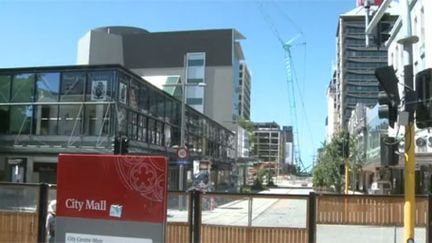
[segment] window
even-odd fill
[[[151,115],[156,116],[158,115],[157,108],[158,110],[158,106],[157,95],[156,91],[149,89],[148,92],[149,90],[148,96],[149,94],[149,111]]]
[[[84,105],[60,105],[59,110],[59,130],[58,134],[60,135],[69,136],[80,136],[81,134],[82,125],[83,109]]]
[[[144,86],[140,86],[139,90],[138,103],[138,108],[141,112],[148,113],[149,109],[149,89],[148,87],[143,85]]]
[[[164,141],[163,134],[164,136],[163,129],[163,123],[158,121],[156,121],[156,144],[162,146],[163,146],[163,139]]]
[[[205,74],[205,53],[188,53],[187,56],[188,61],[187,74],[187,83],[199,83],[204,82]]]
[[[132,108],[137,109],[138,107],[139,92],[140,90],[138,82],[134,80],[133,79],[130,83],[129,100],[129,104]]]
[[[34,74],[18,74],[13,77],[12,86],[12,94],[11,101],[14,102],[33,102],[34,90]]]
[[[99,105],[86,105],[85,110],[85,128],[86,134],[91,136],[108,135],[109,133],[110,121],[110,117],[109,106],[107,105],[97,104]]]
[[[34,122],[35,126],[34,133],[37,135],[56,135],[57,133],[58,123],[57,125],[58,119],[58,105],[38,105],[40,106],[35,106],[35,111]]]
[[[156,144],[156,121],[154,119],[150,119],[149,117],[148,122],[148,143],[152,144]]]
[[[204,66],[204,60],[202,59],[189,59],[188,62],[188,66]]]
[[[0,75],[0,103],[5,103],[9,102],[10,96],[10,78],[12,78],[8,75]]]
[[[86,74],[83,72],[63,72],[62,75],[61,85],[60,92],[60,101],[65,102],[71,101],[74,102],[83,101],[84,87],[85,82],[86,78]]]
[[[203,103],[203,99],[201,98],[188,98],[187,100],[187,104],[190,105],[202,105]]]
[[[5,134],[9,132],[9,106],[0,106],[0,118],[1,116],[0,123],[0,134]]]
[[[138,123],[137,113],[133,112],[129,112],[128,119],[128,138],[132,140],[137,140],[138,136],[137,135],[137,121]]]
[[[58,100],[59,91],[60,79],[60,74],[58,73],[40,73],[36,74],[36,101],[39,102],[57,102]]]
[[[9,126],[10,124],[9,129],[11,134],[30,134],[31,130],[31,120],[33,112],[33,107],[31,106],[11,106],[10,109]]]
[[[138,118],[137,138],[138,141],[147,142],[147,117],[145,116],[139,115]]]
[[[161,118],[165,118],[165,97],[163,95],[155,93],[157,98],[158,103],[157,106],[158,106],[157,111],[157,116]]]
[[[170,124],[173,120],[173,111],[172,107],[173,105],[173,101],[171,99],[167,98],[166,97],[165,104],[165,121],[170,122]]]
[[[164,139],[165,141],[164,146],[167,147],[171,147],[172,143],[171,145],[171,127],[169,125],[165,124],[164,127]]]

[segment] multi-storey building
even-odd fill
[[[374,74],[375,68],[387,65],[387,50],[384,46],[378,47],[371,37],[367,48],[366,46],[365,35],[365,10],[363,6],[360,6],[344,14],[340,15],[337,30],[337,55],[336,78],[336,94],[340,97],[336,98],[339,102],[336,106],[340,128],[346,128],[348,120],[357,103],[362,103],[369,107],[374,106],[377,102],[378,86],[378,82]],[[382,22],[388,24],[388,32],[397,17],[394,13],[397,7],[389,8],[389,9]],[[377,6],[371,6],[372,10]]]
[[[255,153],[257,153],[253,155],[260,159],[264,162],[275,162],[279,164],[283,163],[282,158],[282,135],[280,127],[276,122],[264,122],[262,123],[255,123]]]
[[[250,105],[251,93],[250,95],[251,89],[251,76],[248,68],[244,60],[243,59],[240,63],[239,84],[240,93],[238,98],[239,100],[239,116],[247,120],[250,120]]]
[[[330,142],[334,134],[337,133],[339,127],[338,116],[337,109],[338,111],[338,106],[340,106],[340,104],[337,99],[340,97],[336,92],[337,89],[336,84],[336,71],[334,71],[333,74],[332,78],[327,89],[327,94],[328,113],[326,119],[326,142]]]
[[[58,153],[113,153],[113,138],[122,134],[129,139],[129,154],[155,154],[164,155],[169,158],[169,187],[175,190],[179,179],[174,145],[179,144],[181,130],[180,125],[181,115],[180,111],[181,101],[162,91],[132,72],[118,65],[79,66],[45,67],[0,69],[0,181],[27,182],[42,182],[55,183],[57,159]],[[187,105],[185,111],[185,141],[191,152],[191,160],[206,160],[212,163],[214,181],[222,183],[228,180],[234,158],[228,156],[227,151],[234,150],[234,143],[228,143],[235,140],[235,134],[223,126]],[[191,163],[186,166],[189,171],[192,167]]]
[[[240,117],[250,120],[250,94],[251,80],[240,43],[245,38],[237,31],[233,29],[203,30],[167,32],[150,32],[143,29],[131,27],[104,27],[91,30],[80,39],[78,49],[78,64],[120,64],[141,76],[164,76],[175,75],[180,76],[182,80],[186,80],[186,88],[187,104],[227,127],[235,131]],[[206,85],[193,85],[202,83]]]
[[[414,1],[410,1],[409,8],[411,19],[411,25],[412,35],[417,36],[419,40],[412,45],[413,70],[414,76],[421,71],[432,68],[432,13],[432,1],[424,0],[418,0]],[[430,192],[432,187],[432,134],[429,129],[420,129],[416,128],[415,138],[416,150],[415,148],[416,158],[416,166],[421,169],[416,171],[416,184],[421,185],[422,192]],[[389,53],[388,60],[388,65],[393,66],[400,83],[404,83],[404,65],[407,65],[404,61],[404,46],[396,42],[406,36],[401,17],[395,24],[391,32],[392,34],[388,42],[388,49]],[[396,129],[390,129],[389,133],[394,136],[398,135],[402,137],[404,132],[404,127],[396,123]],[[404,97],[403,86],[399,86],[399,91],[400,97]],[[400,130],[399,134],[396,133]]]

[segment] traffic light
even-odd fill
[[[432,73],[432,69],[430,68],[417,73],[415,81],[417,98],[418,99],[416,111],[416,124],[418,128],[423,128],[432,127],[432,99],[431,101],[432,89],[431,81]]]
[[[128,153],[129,141],[127,137],[123,136],[116,136],[113,141],[113,154],[126,154]]]
[[[398,164],[399,160],[399,156],[398,152],[399,146],[399,142],[395,139],[397,138],[386,136],[382,136],[381,139],[380,143],[381,163],[382,166],[393,166]]]
[[[129,141],[127,137],[121,137],[121,141],[120,154],[126,154],[128,153]]]
[[[113,154],[120,154],[121,141],[121,137],[117,136],[113,139],[113,145],[112,143],[113,149]]]
[[[400,100],[398,88],[397,83],[398,85],[398,80],[396,76],[394,71],[393,66],[387,66],[385,67],[380,67],[375,70],[375,75],[379,82],[379,86],[378,101],[379,105],[378,111],[378,115],[380,119],[389,119],[389,125],[393,128],[398,116],[398,107]]]
[[[390,32],[392,26],[391,25],[389,22],[385,22],[381,21],[381,22],[377,24],[376,30],[375,30],[376,32],[374,36],[374,41],[378,49],[388,40],[390,36],[389,32]]]

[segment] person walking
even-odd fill
[[[52,243],[55,242],[55,228],[56,210],[56,200],[53,200],[49,203],[48,208],[48,213],[46,221],[46,230],[48,234],[48,243]]]

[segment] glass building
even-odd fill
[[[170,168],[169,181],[170,189],[175,189],[178,182],[178,172],[175,153],[180,139],[181,101],[152,85],[140,77],[119,65],[93,65],[91,66],[71,66],[0,69],[0,181],[27,182],[42,182],[55,183],[57,155],[61,153],[113,153],[113,137],[120,135],[128,137],[130,154],[155,154],[168,156]],[[202,160],[211,161],[215,176],[219,175],[222,170],[230,171],[233,159],[228,156],[234,148],[231,142],[235,134],[191,107],[185,106],[185,142],[191,153],[191,160]]]

